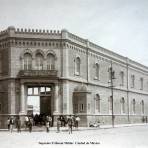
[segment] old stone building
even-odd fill
[[[101,124],[112,124],[114,118],[114,124],[137,123],[144,122],[148,113],[148,67],[147,67],[128,58],[117,54],[109,50],[103,48],[85,39],[79,37],[65,30],[59,31],[54,31],[31,29],[16,29],[13,27],[8,27],[8,29],[0,32],[0,127],[3,127],[6,123],[7,117],[13,115],[13,116],[18,115],[23,116],[30,112],[33,113],[33,105],[27,103],[30,97],[34,98],[34,103],[36,97],[38,97],[39,111],[40,114],[49,114],[53,116],[62,115],[76,114],[80,116],[81,119],[80,124],[84,126],[88,126],[90,122],[96,121],[100,120]]]

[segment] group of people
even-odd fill
[[[61,116],[63,115],[57,117],[57,122],[56,120],[57,124],[57,133],[61,132],[60,131],[60,127],[65,127],[67,123],[68,127],[69,134],[72,134],[72,127],[76,127],[74,128],[78,129],[78,122],[80,121],[80,117],[76,116],[71,116],[73,115],[68,116],[68,118],[65,116]],[[51,126],[50,127],[52,120],[53,119],[49,116],[46,116],[46,125],[45,123],[46,127],[46,131],[49,132],[49,130]]]
[[[78,124],[80,120],[80,117],[73,115],[75,116],[69,115],[68,117],[66,116],[61,115],[59,116],[58,116],[56,121],[55,121],[57,124],[57,131],[59,134],[60,130],[60,127],[66,127],[64,126],[68,125],[68,128],[69,134],[72,133],[72,129],[74,126],[77,130],[78,128]],[[13,131],[14,125],[17,129],[17,132],[21,132],[22,121],[19,116],[15,117],[17,118],[12,117],[8,118],[7,123],[8,129],[11,133]],[[28,128],[29,132],[32,132],[32,126],[35,125],[36,125],[33,117],[29,116],[25,116],[25,120],[22,120],[24,121],[25,129],[26,131]],[[46,128],[46,132],[49,132],[50,131],[50,127],[52,127],[53,123],[53,117],[49,116],[46,116],[44,120],[44,124]]]
[[[15,126],[17,130],[17,132],[21,132],[22,121],[21,120],[19,116],[15,117],[17,118],[12,117],[8,118],[7,121],[8,130],[12,133],[14,128]],[[25,129],[28,128],[30,133],[31,131],[32,133],[33,119],[31,117],[26,116],[25,119]]]
[[[80,120],[80,117],[76,116],[74,116],[70,115],[70,116],[67,117],[69,118],[63,118],[65,117],[61,116],[58,118],[57,119],[57,132],[60,132],[60,128],[63,124],[65,127],[66,123],[68,126],[68,130],[69,134],[72,134],[72,129],[74,126],[77,130],[78,128],[78,124]]]

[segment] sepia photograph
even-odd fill
[[[37,148],[64,147],[131,148],[148,148],[148,142],[148,48],[148,0],[0,0],[0,99],[0,148]]]

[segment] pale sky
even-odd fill
[[[70,32],[75,34],[83,38],[88,39],[93,42],[103,47],[130,58],[136,61],[148,66],[148,4],[148,0],[0,0],[0,30],[6,29],[9,26],[14,26],[17,28],[23,28],[46,29],[66,29]]]

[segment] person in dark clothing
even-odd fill
[[[45,120],[46,130],[48,134],[50,126],[49,116],[46,116],[46,122]]]
[[[21,121],[19,116],[16,120],[16,122],[17,132],[21,132]]]
[[[67,121],[68,125],[68,129],[70,135],[70,132],[72,135],[72,130],[73,120],[71,114]]]
[[[60,118],[57,118],[57,130],[58,134],[60,131],[61,123]]]
[[[10,118],[7,119],[7,125],[9,131],[10,129]]]
[[[10,119],[10,131],[12,134],[14,125],[14,120],[12,116]]]
[[[33,126],[31,119],[29,117],[28,126],[30,134],[32,131],[32,124]]]

